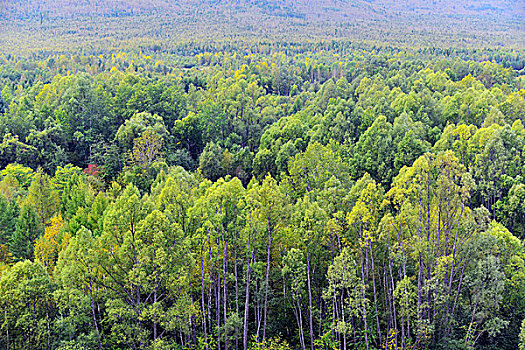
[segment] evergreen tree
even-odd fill
[[[26,203],[24,203],[20,210],[20,214],[16,222],[14,233],[10,241],[10,249],[17,260],[32,259],[34,255],[33,252],[36,239],[42,235],[44,227],[39,216],[33,206]]]

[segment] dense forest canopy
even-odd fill
[[[296,350],[397,349],[525,349],[525,52],[523,46],[523,6],[513,1],[235,1],[21,1],[1,2],[0,8],[0,110],[0,349],[107,349]]]

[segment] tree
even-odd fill
[[[0,193],[0,244],[5,246],[9,244],[10,240],[15,231],[16,226],[16,222],[18,215],[19,209],[17,204],[15,200],[8,200]]]
[[[496,210],[498,219],[503,223],[517,236],[521,238],[525,238],[525,184],[521,183],[517,184],[514,184],[509,191],[508,196],[496,203]]]
[[[34,208],[28,204],[23,204],[20,211],[20,214],[16,222],[15,231],[12,237],[9,245],[12,252],[16,259],[21,260],[28,259],[32,259],[34,256],[33,250],[36,239],[43,234],[43,225]]]
[[[145,305],[140,307],[145,322],[152,324],[152,345],[163,339],[162,335],[166,332],[173,332],[180,331],[182,336],[190,333],[190,320],[194,315],[194,306],[189,294],[189,274],[193,266],[193,261],[188,249],[188,240],[184,238],[183,232],[177,224],[171,225],[166,215],[159,211],[153,211],[139,224],[136,237],[139,265],[132,268],[129,272],[132,283],[139,285],[143,293],[147,293],[151,297],[141,302]],[[164,336],[165,341],[169,340]]]
[[[3,317],[3,321],[1,326],[3,347],[13,349],[23,349],[29,347],[33,349],[49,349],[54,343],[54,333],[51,332],[52,326],[51,322],[55,315],[56,311],[53,300],[53,293],[56,289],[56,285],[52,281],[42,265],[38,262],[24,261],[16,264],[0,277],[0,307]]]
[[[485,232],[481,233],[476,239],[470,240],[466,243],[466,251],[462,254],[469,254],[470,262],[466,269],[464,279],[465,289],[464,304],[459,306],[467,312],[468,328],[464,340],[469,347],[475,345],[480,337],[486,335],[494,337],[502,332],[509,324],[509,320],[504,318],[500,308],[504,305],[504,295],[509,295],[509,292],[504,292],[508,279],[513,277],[507,274],[511,271],[505,267],[513,261],[513,257],[523,251],[523,244],[500,224],[492,222]],[[515,284],[514,288],[523,290],[521,285]]]
[[[332,143],[326,147],[316,142],[308,145],[306,151],[298,154],[289,160],[289,172],[292,184],[298,197],[300,197],[308,192],[314,199],[324,187],[326,182],[333,176],[345,184],[349,182],[349,175],[346,167],[341,158],[334,149],[338,146]]]
[[[301,250],[293,248],[283,257],[283,267],[281,272],[285,282],[285,297],[292,308],[295,316],[299,333],[299,339],[302,350],[306,350],[304,330],[304,323],[306,322],[303,318],[305,317],[302,310],[305,308],[304,293],[306,285],[306,265],[304,262],[304,256]]]
[[[139,188],[142,193],[147,192],[150,188],[152,183],[160,171],[166,170],[167,166],[160,158],[163,139],[149,128],[142,133],[142,135],[134,140],[134,145],[132,150],[129,154],[129,166],[125,168],[124,178],[127,183],[132,183]]]
[[[209,142],[206,146],[200,156],[199,161],[199,168],[204,176],[212,181],[215,181],[221,177],[226,176],[226,170],[223,165],[222,158],[223,160],[223,151],[221,147],[217,144],[213,142]]]
[[[76,172],[68,176],[63,185],[59,185],[55,184],[55,188],[60,189],[61,186],[60,207],[62,215],[69,219],[73,218],[79,209],[80,208],[90,208],[93,201],[94,194],[92,189],[88,184],[85,177]],[[56,184],[57,177],[55,175],[54,181]]]
[[[5,168],[0,171],[0,177],[5,178],[9,176],[15,177],[19,184],[19,185],[27,189],[31,183],[32,178],[34,174],[33,169],[16,163],[10,163]]]
[[[388,184],[394,175],[394,163],[395,147],[392,135],[392,125],[387,120],[385,116],[379,116],[374,122],[360,137],[357,143],[355,144],[351,161],[351,172],[354,178],[359,178],[366,172],[370,174],[376,181],[380,181],[384,184]]]
[[[260,176],[258,177],[263,177],[269,174],[275,176],[277,172],[276,166],[275,157],[271,151],[267,149],[260,149],[255,156],[253,162],[253,166],[254,174]]]
[[[377,344],[381,344],[381,331],[377,304],[378,300],[376,284],[376,272],[374,256],[373,242],[377,240],[375,235],[380,219],[380,210],[384,195],[384,191],[372,179],[362,190],[357,201],[351,211],[347,216],[348,224],[353,227],[357,234],[356,240],[359,248],[360,256],[361,288],[362,317],[365,329],[365,344],[368,349],[369,345],[366,303],[366,297],[365,292],[370,280],[372,281],[373,292],[373,296],[376,318],[376,324]],[[366,180],[367,174],[364,175]]]
[[[143,132],[141,136],[133,140],[133,148],[130,154],[130,163],[135,166],[139,167],[145,171],[161,154],[160,151],[163,146],[163,140],[161,136],[149,129],[148,129]]]
[[[427,147],[421,140],[416,138],[413,131],[409,130],[398,144],[397,147],[397,151],[394,157],[394,166],[397,173],[404,166],[411,166],[416,159],[427,151]]]
[[[56,216],[50,219],[50,223],[46,225],[44,235],[36,239],[34,247],[34,258],[44,266],[50,275],[52,274],[59,254],[68,244],[70,236],[67,232],[61,232],[63,225],[63,221],[61,216]]]
[[[189,152],[193,159],[198,159],[206,144],[204,119],[198,114],[190,112],[187,117],[175,121],[172,131],[173,143],[178,146],[185,149]]]
[[[151,346],[161,341],[170,341],[162,338],[163,334],[180,331],[182,337],[189,332],[189,320],[193,315],[193,306],[188,294],[188,274],[192,265],[188,254],[186,242],[179,224],[170,224],[167,216],[158,210],[153,210],[146,202],[142,201],[136,188],[130,184],[109,208],[104,221],[104,231],[98,241],[98,246],[103,248],[99,251],[96,263],[98,269],[103,272],[103,276],[96,276],[95,281],[112,291],[107,307],[108,318],[111,322],[109,338],[116,344],[137,349]]]
[[[322,296],[326,301],[331,303],[330,308],[332,313],[331,318],[331,327],[337,340],[343,349],[347,348],[350,338],[355,332],[353,318],[358,317],[360,312],[367,304],[362,304],[363,300],[360,292],[363,287],[357,275],[358,266],[353,259],[352,254],[349,248],[344,248],[339,255],[335,257],[327,272],[328,285]]]
[[[44,173],[40,167],[39,170],[35,173],[27,194],[27,204],[33,206],[42,224],[43,228],[46,223],[58,209],[58,200],[56,192],[53,189],[48,175]]]
[[[403,258],[402,273],[403,278],[407,276],[406,259],[410,257],[417,268],[417,317],[416,342],[427,342],[434,336],[450,335],[453,320],[458,308],[458,295],[462,291],[465,272],[461,256],[463,251],[461,242],[468,241],[471,237],[473,230],[466,217],[469,212],[467,205],[473,184],[470,175],[450,150],[436,155],[427,154],[422,156],[409,168],[405,167],[394,180],[392,187],[386,196],[396,215],[391,224],[397,237],[398,247]]]
[[[37,147],[32,146],[20,141],[18,135],[13,135],[8,133],[3,136],[3,141],[0,145],[0,154],[1,158],[0,165],[2,168],[12,163],[17,163],[34,166],[39,155]]]
[[[119,128],[115,135],[115,139],[124,150],[129,150],[133,148],[134,144],[134,140],[140,138],[145,131],[149,130],[150,136],[154,134],[162,138],[163,137],[168,134],[168,132],[160,116],[151,114],[146,112],[136,113],[122,125]]]
[[[56,293],[55,297],[62,316],[57,322],[61,330],[66,334],[68,340],[75,339],[89,348],[102,348],[102,341],[105,335],[102,325],[102,315],[105,310],[104,305],[106,296],[98,280],[101,271],[97,264],[97,255],[99,251],[98,242],[91,232],[85,228],[81,228],[71,239],[66,247],[61,253],[55,268],[54,277],[60,289]]]
[[[485,143],[481,143],[481,148],[480,153],[476,155],[475,161],[472,170],[473,175],[476,180],[481,204],[491,211],[494,218],[495,214],[495,208],[494,206],[504,193],[502,186],[502,176],[511,169],[511,162],[515,161],[521,152],[525,144],[525,139],[507,125],[501,128],[498,128],[491,133]],[[481,133],[484,129],[480,129],[477,133]]]

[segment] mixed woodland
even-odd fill
[[[269,45],[250,52],[242,48],[233,53],[207,51],[185,56],[155,52],[117,52],[95,56],[53,55],[46,58],[1,56],[0,145],[0,345],[7,349],[469,349],[515,349],[524,344],[525,292],[525,123],[524,56],[520,50],[411,50],[365,48],[348,44],[317,49],[307,44],[277,51]]]
[[[88,0],[73,2],[77,8],[54,6],[52,1],[18,1],[0,5],[0,163],[0,349],[66,350],[109,349],[197,349],[202,350],[491,349],[525,350],[525,51],[517,45],[519,15],[505,2],[458,3],[457,15],[448,14],[406,35],[407,16],[394,27],[376,1],[296,3],[250,1],[251,12],[235,2],[207,2],[207,7],[169,2],[122,2],[107,8]],[[187,19],[212,15],[207,39],[170,37],[170,30],[187,20],[186,34],[202,25]],[[284,41],[267,32],[236,41],[262,18],[273,24],[256,29],[292,32]],[[468,30],[494,12],[499,26],[494,32]],[[345,24],[347,14],[365,17],[372,13],[376,22]],[[449,37],[443,26],[464,22],[459,32]],[[92,38],[91,22],[110,17]],[[425,18],[426,9],[417,5],[410,16]],[[389,43],[377,43],[382,32],[396,38]],[[406,11],[404,5],[392,1],[390,11]],[[229,28],[227,18],[249,18]],[[342,40],[354,30],[359,40]],[[308,26],[311,36],[299,34]],[[135,30],[145,34],[134,41]]]

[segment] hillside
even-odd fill
[[[43,0],[34,1],[18,0],[0,3],[0,38],[5,44],[1,49],[8,50],[31,51],[44,49],[61,50],[81,47],[101,50],[147,42],[156,41],[166,46],[183,41],[220,40],[294,40],[298,41],[326,39],[362,41],[405,46],[424,46],[430,44],[446,47],[453,46],[463,47],[500,46],[523,47],[523,21],[525,12],[523,2],[503,0],[494,1],[452,0],[429,1],[415,0],[408,1],[350,0],[275,0],[271,1],[251,0],[225,1],[191,0],[175,1],[161,0],[125,1],[105,0],[101,1]]]
[[[266,1],[258,0],[217,1],[207,0],[185,0],[179,1],[157,0],[134,1],[108,0],[97,1],[93,0],[39,0],[35,1],[23,0],[10,1],[0,4],[3,18],[30,19],[40,19],[41,15],[45,19],[67,18],[98,15],[113,17],[130,16],[145,14],[168,13],[172,15],[189,16],[194,12],[205,14],[234,12],[235,15],[243,12],[255,15],[299,18],[311,20],[344,20],[354,17],[372,20],[391,18],[395,16],[425,15],[450,17],[469,16],[506,19],[523,17],[524,5],[519,1],[499,0],[493,1],[483,0],[479,1],[471,0],[454,1],[450,0],[425,1],[419,0],[402,1],[386,0],[275,0]]]

